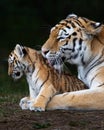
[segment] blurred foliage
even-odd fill
[[[38,47],[40,50],[40,46],[47,40],[51,27],[53,26],[62,19],[63,19],[70,13],[74,13],[78,15],[90,18],[96,21],[100,21],[103,22],[104,20],[104,0],[66,0],[62,1],[58,0],[1,0],[0,3],[0,54],[0,95],[4,93],[9,93],[9,90],[11,90],[11,93],[20,91],[24,91],[23,87],[28,86],[25,83],[24,79],[19,83],[13,83],[11,79],[7,77],[7,59],[8,55],[17,43],[29,46],[37,49]]]

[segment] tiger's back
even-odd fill
[[[70,74],[60,74],[57,72],[58,73],[54,72],[56,70],[51,70],[50,73],[51,78],[52,76],[52,81],[53,85],[58,92],[60,93],[67,92],[76,91],[80,90],[87,89],[87,86],[80,80],[75,76]]]

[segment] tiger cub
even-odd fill
[[[45,111],[47,104],[51,99],[54,95],[70,91],[74,91],[84,89],[86,89],[86,86],[78,79],[74,76],[70,75],[60,74],[49,65],[46,60],[42,55],[41,53],[33,49],[26,47],[20,46],[18,43],[15,48],[10,54],[8,60],[8,74],[12,76],[12,78],[16,80],[21,78],[23,75],[23,73],[26,77],[29,87],[29,97],[25,97],[20,100],[20,104],[19,104],[22,109],[27,109],[37,111]]]

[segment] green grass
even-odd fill
[[[50,127],[51,125],[51,124],[46,122],[44,123],[35,123],[33,124],[33,128],[37,129],[41,129]]]
[[[5,96],[13,94],[14,95],[18,94],[22,94],[26,93],[27,90],[28,92],[28,86],[26,81],[25,78],[21,78],[23,79],[17,81],[13,81],[13,79],[8,77],[9,76],[6,76],[1,80],[0,87],[1,85],[0,90],[0,95],[5,97]]]
[[[26,81],[25,77],[24,77],[21,79],[17,81],[12,81],[14,80],[10,77],[8,75],[6,66],[4,65],[5,66],[1,66],[0,73],[0,103],[3,102],[8,101],[8,102],[12,101],[10,102],[16,102],[23,94],[23,96],[26,95],[24,96],[28,95],[28,85]]]
[[[1,66],[0,67],[0,117],[3,117],[14,111],[16,111],[16,108],[12,109],[14,110],[9,110],[9,108],[4,106],[9,105],[10,105],[12,108],[13,104],[18,105],[19,105],[20,99],[24,97],[24,96],[28,96],[28,87],[25,77],[21,77],[23,78],[17,81],[13,81],[13,79],[12,78],[8,76],[7,71],[7,66],[3,65]],[[12,103],[12,106],[11,105]]]

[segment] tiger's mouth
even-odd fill
[[[14,73],[11,74],[13,75],[11,75],[14,80],[17,80],[21,78],[23,74],[24,73],[22,73],[18,71]]]

